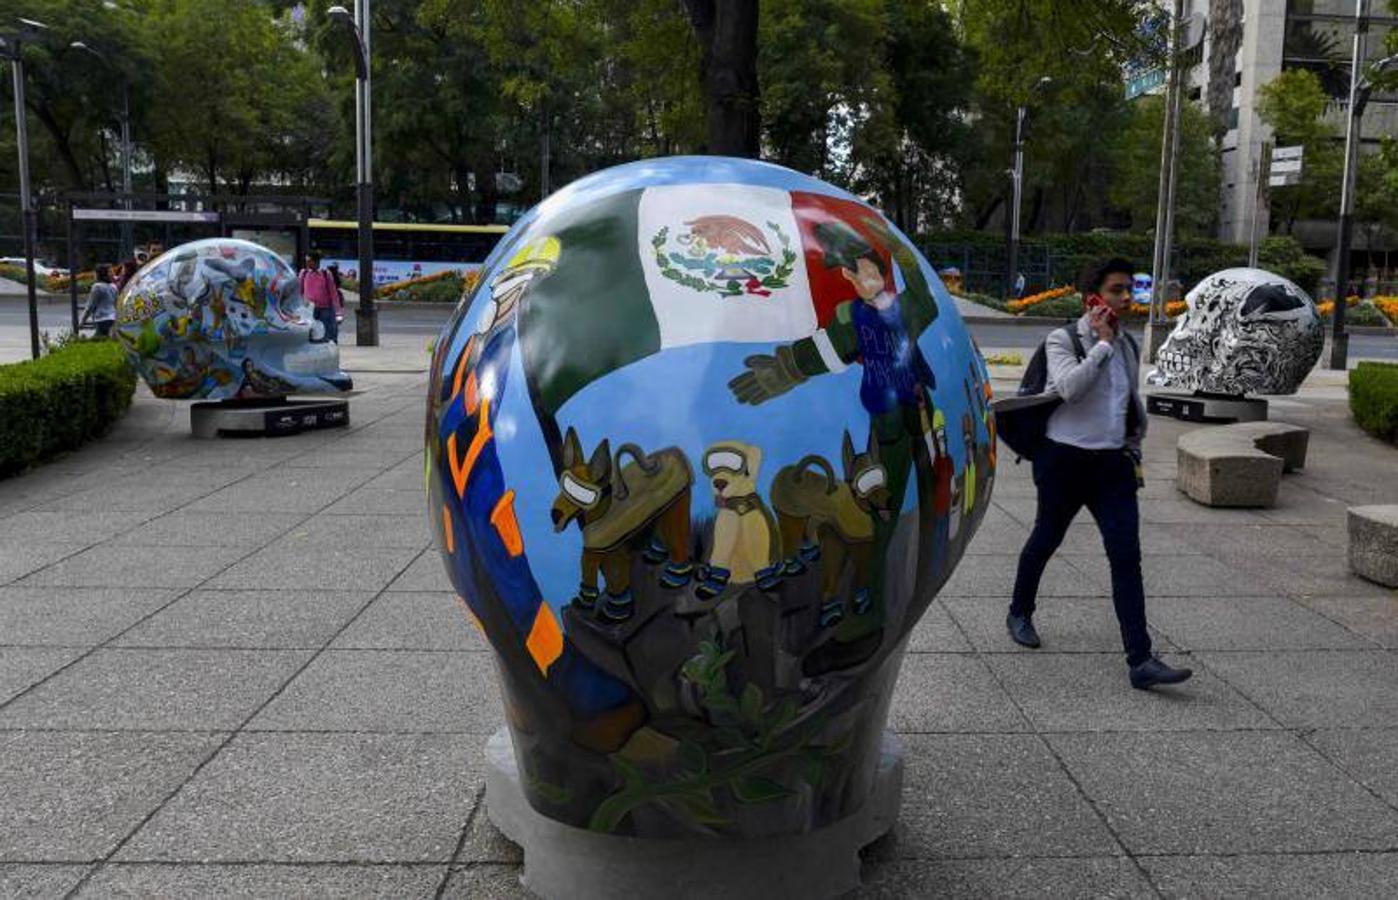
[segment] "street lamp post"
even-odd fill
[[[1013,193],[1010,236],[1008,252],[1007,296],[1014,294],[1018,277],[1019,255],[1021,236],[1021,214],[1023,183],[1023,167],[1026,121],[1028,114],[1028,100],[1017,108],[1014,147],[1014,160],[1011,172]],[[1030,90],[1031,95],[1051,84],[1053,79],[1049,76],[1042,76]]]
[[[372,181],[370,37],[369,0],[355,0],[354,16],[343,6],[331,6],[327,12],[328,17],[346,27],[354,42],[356,54],[356,142],[359,274],[359,303],[356,315],[356,343],[361,346],[377,346],[379,342],[377,312],[374,301],[373,252],[373,186]]]
[[[1345,325],[1350,269],[1351,244],[1362,118],[1374,87],[1374,79],[1398,66],[1398,55],[1390,56],[1375,63],[1365,75],[1361,73],[1369,22],[1367,0],[1356,0],[1356,18],[1351,75],[1351,82],[1338,232],[1335,274],[1336,295],[1332,317],[1331,353],[1328,366],[1333,370],[1346,370],[1348,362],[1348,336]]]
[[[26,259],[27,294],[32,357],[37,359],[41,353],[39,335],[37,293],[35,274],[35,246],[37,226],[37,214],[33,204],[29,172],[24,70],[22,54],[23,43],[36,39],[48,28],[42,23],[26,19],[19,19],[19,31],[0,36],[0,54],[12,62],[15,115],[17,138],[24,252]]]

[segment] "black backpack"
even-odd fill
[[[1048,377],[1046,338],[1038,346],[1028,364],[1015,397],[994,402],[994,409],[997,438],[1021,459],[1032,459],[1045,443],[1048,419],[1063,401],[1056,393],[1046,393]],[[1078,360],[1085,359],[1086,351],[1075,326],[1066,326],[1062,330],[1069,334]]]

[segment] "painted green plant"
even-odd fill
[[[748,682],[737,696],[729,688],[726,667],[736,654],[713,641],[704,641],[698,654],[684,664],[680,677],[693,686],[714,725],[703,744],[693,739],[682,740],[677,751],[680,777],[662,782],[650,781],[642,768],[616,755],[610,758],[624,784],[596,808],[588,827],[601,832],[614,832],[630,812],[648,804],[658,804],[700,826],[719,827],[730,824],[716,803],[715,790],[727,789],[740,804],[761,804],[783,800],[795,792],[778,779],[788,773],[813,786],[818,786],[831,762],[845,752],[848,744],[816,745],[811,743],[824,724],[814,718],[796,726],[800,710],[794,697],[769,702],[757,685]]]

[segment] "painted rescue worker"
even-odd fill
[[[883,254],[843,222],[823,222],[814,229],[828,269],[839,269],[856,296],[836,306],[833,321],[810,337],[776,347],[774,355],[753,355],[746,360],[747,370],[728,383],[739,402],[759,405],[790,390],[813,376],[840,371],[857,361],[863,369],[859,399],[870,418],[871,439],[878,441],[879,458],[886,470],[892,515],[875,521],[875,570],[869,587],[853,616],[838,625],[833,642],[845,647],[829,647],[818,660],[807,659],[807,675],[860,662],[876,651],[883,627],[883,562],[900,514],[917,447],[925,446],[925,423],[930,423],[935,375],[915,341],[936,316],[936,307],[930,291],[891,292],[889,265]]]

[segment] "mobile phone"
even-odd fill
[[[1116,312],[1110,306],[1100,294],[1093,293],[1088,295],[1086,299],[1086,305],[1088,310],[1098,307],[1106,309],[1107,313],[1106,320],[1109,325],[1114,328],[1118,327],[1119,318]]]

